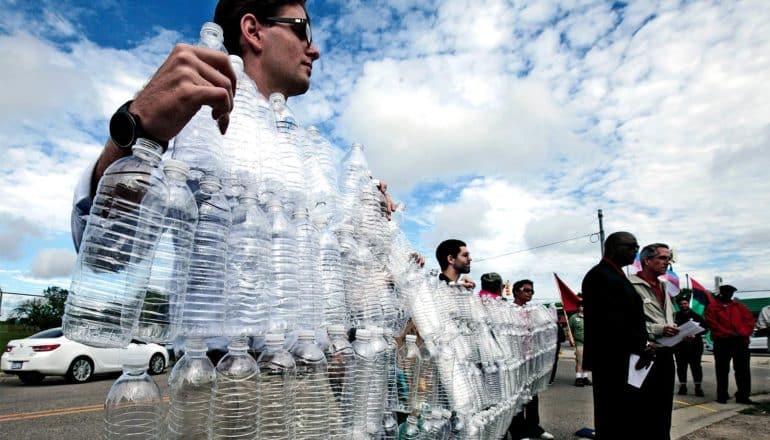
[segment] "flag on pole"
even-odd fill
[[[694,279],[690,277],[693,292],[691,304],[691,309],[696,313],[702,316],[704,313],[705,309],[711,302],[715,301],[715,299],[710,292]]]
[[[666,291],[670,297],[674,297],[678,295],[680,291],[680,284],[678,275],[669,267],[666,274],[660,277],[662,279],[666,282]]]
[[[558,276],[555,272],[554,275],[555,279],[560,295],[564,311],[569,313],[577,311],[578,305],[580,298],[575,294],[573,290],[568,287]]]

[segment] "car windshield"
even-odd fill
[[[54,338],[62,337],[63,333],[61,328],[55,328],[51,329],[45,330],[28,337],[31,339]]]

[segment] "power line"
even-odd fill
[[[489,260],[499,258],[505,256],[521,253],[537,249],[555,245],[564,243],[588,237],[598,236],[598,233],[590,233],[587,234],[563,240],[548,243],[520,250],[512,251],[501,254],[488,257],[474,258],[473,260],[477,262]]]

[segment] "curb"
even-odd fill
[[[680,408],[674,410],[672,416],[671,439],[678,439],[702,428],[721,421],[735,415],[741,410],[748,408],[750,405],[734,403],[720,404],[714,401],[710,401],[702,404],[691,405]],[[770,394],[757,394],[750,397],[757,401],[765,401],[770,400]]]

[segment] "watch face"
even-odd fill
[[[131,114],[124,110],[120,110],[115,113],[111,119],[109,128],[110,132],[110,136],[112,140],[118,147],[126,149],[130,148],[133,144],[135,140],[135,131],[136,127],[135,122]]]

